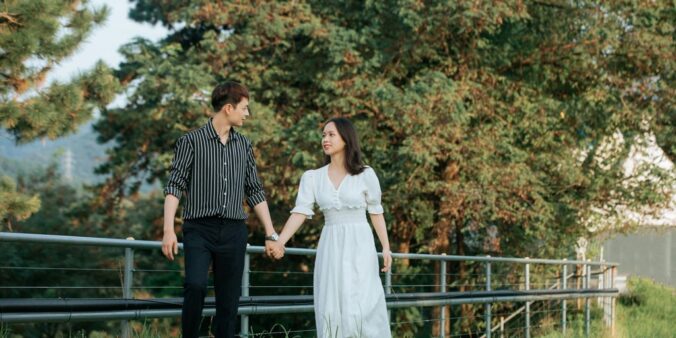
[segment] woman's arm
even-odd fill
[[[284,248],[286,244],[304,222],[308,215],[297,213],[292,213],[285,224],[279,237],[276,242],[270,242],[272,249],[272,256],[276,259],[280,259],[283,257],[285,249]]]
[[[382,247],[382,250],[384,263],[383,269],[380,271],[384,272],[388,271],[391,267],[392,259],[390,247],[390,243],[389,243],[384,214],[369,214],[373,225]]]
[[[284,246],[300,227],[304,222],[307,217],[306,215],[298,213],[292,213],[285,224],[277,242],[281,245]]]

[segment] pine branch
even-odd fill
[[[574,9],[569,6],[564,5],[562,4],[554,3],[543,1],[539,1],[535,0],[537,1],[533,1],[534,4],[542,6],[560,9],[561,9],[569,10]]]
[[[7,12],[0,12],[0,23],[3,24],[8,22],[8,23],[19,26],[24,26],[16,20],[12,15]]]

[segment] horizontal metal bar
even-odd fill
[[[182,308],[183,298],[160,298],[138,299],[106,298],[6,298],[0,300],[0,313],[19,312],[75,312],[98,311],[141,310]],[[491,290],[455,292],[428,292],[393,294],[385,295],[387,303],[409,300],[427,300],[477,298],[487,297],[500,298],[514,296],[536,296],[570,294],[603,293],[610,296],[618,294],[618,289],[557,289],[553,290],[542,289],[538,290]],[[282,295],[268,296],[240,296],[239,303],[241,307],[254,306],[311,305],[313,301],[313,295]],[[204,307],[215,307],[215,297],[205,297]]]
[[[63,244],[89,246],[113,247],[143,249],[161,249],[161,241],[134,240],[90,237],[55,235],[35,234],[18,233],[0,232],[0,241],[15,242],[25,242],[45,244]],[[182,249],[182,243],[179,243],[179,248]]]
[[[119,320],[123,319],[132,320],[138,320],[146,318],[177,317],[181,315],[181,309],[154,309],[150,310],[95,311],[75,312],[0,313],[0,322],[9,323],[36,322],[61,322]],[[546,300],[553,300],[617,296],[616,289],[614,293],[604,292],[572,292],[557,294],[528,295],[514,296],[497,296],[462,298],[450,298],[418,300],[395,300],[387,303],[387,308],[427,307],[444,305],[477,304],[508,302],[520,302]],[[238,314],[243,315],[266,314],[301,313],[313,312],[314,308],[312,304],[302,305],[244,306],[239,308]],[[204,307],[203,316],[211,316],[215,314],[215,309],[211,307]]]
[[[13,242],[24,242],[54,244],[85,245],[142,249],[161,249],[161,241],[133,240],[104,238],[37,234],[14,233],[8,232],[0,232],[0,241]],[[501,257],[475,256],[436,255],[428,254],[393,253],[393,258],[440,261],[463,261],[486,262],[524,263],[535,264],[574,265],[585,264],[591,266],[618,266],[618,263],[568,260],[541,259]],[[313,249],[297,248],[286,248],[285,253],[289,255],[315,255],[317,251]],[[247,246],[247,253],[264,254],[264,247],[260,246]],[[179,249],[183,249],[183,244],[179,242]]]
[[[155,309],[151,310],[133,310],[107,311],[47,313],[0,313],[0,323],[23,323],[46,322],[69,322],[92,321],[135,320],[141,320],[147,318],[159,318],[180,317],[182,309]],[[292,306],[257,306],[239,307],[238,315],[303,313],[307,313],[315,311],[313,305],[294,305]],[[202,315],[206,317],[215,315],[215,308],[208,308],[204,307]]]
[[[443,299],[400,301],[396,301],[388,304],[388,308],[421,307],[428,307],[444,305],[478,304],[512,302],[527,302],[545,300],[553,300],[586,298],[601,297],[615,297],[616,295],[603,292],[591,292],[589,293],[581,293],[577,294],[573,293],[554,295],[529,295],[515,296],[493,297],[478,297],[470,298],[448,299]]]

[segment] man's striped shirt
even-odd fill
[[[170,176],[164,191],[165,195],[170,194],[180,199],[185,192],[186,200],[183,212],[184,220],[213,216],[242,220],[247,218],[243,205],[244,197],[251,208],[265,200],[265,193],[258,177],[252,146],[250,140],[231,128],[227,142],[222,145],[210,119],[208,123],[202,127],[186,134],[177,140]]]

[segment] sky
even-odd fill
[[[106,22],[101,26],[94,28],[89,37],[71,57],[65,60],[50,73],[47,79],[48,83],[54,80],[67,81],[78,73],[92,68],[98,60],[102,60],[110,66],[115,67],[122,61],[122,57],[117,50],[124,44],[129,42],[135,37],[142,37],[155,41],[165,36],[168,30],[160,25],[141,24],[129,19],[128,14],[131,5],[128,0],[93,0],[87,5],[96,8],[106,5],[110,8],[109,16]]]

